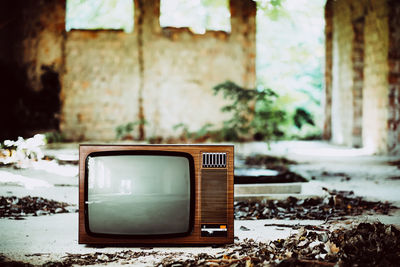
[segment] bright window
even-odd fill
[[[66,30],[68,31],[72,29],[87,29],[91,30],[100,29],[121,29],[127,32],[133,32],[134,16],[134,9],[133,0],[67,0],[66,5]]]
[[[160,15],[160,25],[163,27],[188,27],[195,33],[203,34],[207,30],[220,30],[230,32],[231,30],[229,4],[229,0],[193,0],[189,1],[185,0],[161,0]]]

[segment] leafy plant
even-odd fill
[[[306,109],[302,108],[296,108],[293,118],[294,125],[299,129],[301,129],[304,124],[309,124],[314,126],[315,124],[312,116]]]
[[[45,141],[47,144],[54,143],[59,143],[65,141],[65,137],[64,134],[57,131],[53,131],[55,132],[48,132],[44,133]]]
[[[189,139],[195,141],[204,141],[204,140],[209,138],[212,131],[209,129],[214,125],[210,123],[208,123],[202,126],[199,130],[195,132],[191,132],[186,124],[182,123],[180,123],[175,125],[174,124],[173,128],[175,131],[179,129],[182,129],[181,136],[180,134],[180,138],[182,141],[186,141]]]
[[[223,126],[220,131],[221,139],[229,141],[238,141],[253,138],[260,140],[270,139],[283,136],[283,133],[280,129],[281,122],[286,119],[286,112],[280,109],[273,104],[278,96],[273,90],[266,88],[248,89],[241,87],[231,81],[227,81],[218,85],[213,88],[215,94],[222,92],[225,99],[231,100],[231,103],[223,107],[221,110],[231,114],[231,118],[223,122]]]
[[[134,139],[133,132],[135,128],[141,125],[146,125],[148,121],[144,120],[139,120],[137,121],[131,122],[121,125],[117,126],[115,130],[116,132],[116,138],[121,140],[130,139]]]
[[[297,129],[301,129],[305,125],[315,126],[314,120],[312,114],[306,109],[302,107],[297,107],[294,112],[285,109],[277,105],[278,94],[272,90],[267,88],[259,87],[255,89],[247,89],[239,86],[231,81],[227,81],[214,87],[214,94],[222,93],[225,99],[230,100],[230,103],[221,109],[224,112],[231,114],[230,118],[223,122],[223,126],[219,131],[215,131],[211,133],[214,138],[219,141],[225,140],[228,141],[245,141],[251,139],[259,141],[264,140],[281,139],[287,137],[291,137],[290,132],[294,125]]]
[[[204,125],[196,132],[194,134],[195,139],[199,139],[204,138],[211,132],[210,129],[212,126],[213,128],[213,124],[209,123],[208,123]]]

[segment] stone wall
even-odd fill
[[[207,123],[220,124],[225,117],[219,110],[225,102],[221,96],[213,96],[212,87],[219,83],[230,80],[247,87],[253,87],[255,82],[255,4],[251,1],[242,1],[236,0],[231,2],[232,32],[207,32],[203,35],[192,34],[187,28],[159,28],[159,0],[151,1],[136,1],[135,16],[135,30],[131,34],[118,31],[72,31],[67,33],[65,52],[66,69],[63,78],[63,104],[61,128],[68,138],[74,139],[109,140],[115,138],[115,130],[117,126],[143,119],[147,122],[142,130],[145,137],[166,137],[178,134],[172,127],[180,123],[186,124],[191,131],[196,131]],[[135,138],[141,137],[140,129],[136,129]]]
[[[399,72],[397,68],[400,35],[399,30],[400,25],[396,9],[399,5],[398,1],[384,1],[372,0],[354,1],[348,0],[334,1],[328,0],[326,7],[326,14],[330,14],[332,23],[327,23],[326,37],[332,36],[332,45],[327,40],[326,49],[326,98],[332,101],[332,105],[327,107],[326,113],[331,116],[331,125],[332,139],[334,143],[357,147],[362,146],[374,153],[399,153],[399,109]],[[328,139],[330,135],[324,134]]]
[[[9,107],[18,107],[19,103],[32,103],[23,106],[7,119],[7,124],[13,123],[16,131],[26,128],[26,123],[31,123],[34,129],[38,120],[29,115],[33,105],[38,108],[55,105],[59,110],[46,111],[48,116],[56,119],[39,127],[52,129],[60,127],[66,138],[72,140],[115,140],[115,129],[120,125],[143,120],[147,123],[135,130],[134,137],[139,138],[160,136],[167,137],[180,134],[172,129],[179,123],[187,125],[191,131],[196,131],[208,122],[219,126],[226,117],[219,109],[226,103],[222,96],[213,96],[212,87],[229,79],[242,86],[255,87],[255,24],[256,4],[251,0],[230,0],[231,20],[231,33],[216,31],[209,31],[202,35],[193,34],[186,28],[161,28],[159,24],[159,0],[135,0],[134,33],[127,33],[117,30],[73,30],[65,33],[65,1],[41,0],[17,0],[3,2],[0,11],[0,63],[10,69],[15,81],[9,83],[9,90],[3,91],[4,97],[14,99]],[[25,122],[16,122],[25,111]],[[9,75],[5,74],[0,79],[6,80]],[[35,97],[31,98],[31,92],[36,92]],[[57,99],[45,97],[50,94]],[[45,122],[50,119],[42,116]],[[15,96],[14,91],[20,92]]]

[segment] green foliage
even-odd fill
[[[281,17],[288,16],[287,12],[283,5],[281,4],[285,1],[283,0],[256,0],[257,6],[258,11],[269,18],[270,19],[275,21],[279,19]]]
[[[148,121],[144,120],[139,120],[137,121],[131,122],[121,125],[117,126],[115,130],[116,132],[116,139],[124,140],[125,139],[134,139],[133,134],[134,131],[136,127],[138,127],[141,125],[146,125]]]
[[[50,132],[44,133],[45,141],[47,144],[54,143],[59,143],[65,141],[65,135],[61,133],[56,131],[54,132]]]
[[[323,74],[324,48],[324,1],[314,1],[302,0],[290,1],[282,0],[277,3],[271,0],[257,0],[257,24],[256,47],[257,51],[256,64],[257,82],[280,93],[275,105],[285,110],[287,114],[287,120],[283,122],[281,127],[284,131],[286,138],[304,138],[310,136],[318,137],[323,120],[323,110],[320,105],[323,97]],[[307,123],[302,118],[308,117],[297,108],[305,109],[312,117],[314,125]]]
[[[230,100],[230,103],[222,108],[222,112],[231,114],[230,118],[223,122],[222,128],[216,131],[211,132],[211,136],[218,141],[242,141],[254,139],[259,141],[264,140],[268,141],[278,139],[299,137],[293,134],[293,126],[301,130],[304,126],[313,127],[313,129],[307,129],[305,136],[311,135],[308,138],[316,138],[320,132],[315,130],[315,123],[312,115],[305,107],[297,107],[293,113],[285,107],[278,105],[278,94],[272,90],[260,86],[256,89],[247,89],[239,86],[232,82],[228,81],[214,87],[214,94],[222,93],[225,99]]]
[[[192,135],[187,125],[183,123],[178,123],[180,124],[177,124],[173,126],[173,130],[176,131],[180,129],[182,129],[181,136],[184,136],[186,138],[191,138],[191,134]]]
[[[199,139],[204,137],[209,134],[211,126],[212,128],[214,124],[208,123],[204,125],[194,134],[195,139]]]
[[[301,129],[304,124],[309,124],[314,126],[315,124],[313,120],[312,116],[306,109],[302,108],[296,108],[295,113],[293,117],[294,125],[299,129]]]
[[[230,141],[235,141],[248,139],[249,135],[258,140],[269,140],[276,137],[282,137],[283,133],[280,127],[282,122],[286,117],[286,112],[278,108],[274,103],[278,96],[273,90],[265,88],[249,89],[241,87],[231,81],[227,81],[218,85],[213,88],[215,94],[222,92],[225,99],[231,100],[231,103],[220,109],[224,112],[231,114],[231,118],[225,121],[220,131],[220,139]]]
[[[186,124],[182,123],[180,123],[173,126],[173,130],[177,131],[177,130],[181,129],[180,139],[185,141],[188,140],[194,140],[194,141],[202,139],[206,139],[206,136],[213,132],[209,129],[214,125],[210,123],[208,123],[202,126],[199,130],[195,132],[191,132]]]

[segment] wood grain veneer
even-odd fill
[[[232,243],[234,239],[234,226],[233,211],[234,187],[233,183],[234,179],[233,175],[234,165],[234,147],[231,145],[91,145],[85,144],[80,146],[79,151],[79,233],[78,242],[82,244],[109,244],[117,245],[121,244],[139,245],[144,244],[159,245],[196,244],[200,245]],[[194,162],[195,196],[195,209],[193,230],[189,235],[180,237],[156,238],[104,237],[97,237],[89,235],[86,231],[85,226],[85,207],[84,203],[85,189],[85,162],[88,155],[93,152],[124,151],[136,151],[160,151],[183,152],[190,154],[193,158]],[[226,173],[226,182],[219,182],[219,185],[226,186],[226,192],[219,187],[215,188],[208,186],[209,183],[202,184],[202,171],[208,172],[216,169],[208,168],[202,168],[202,152],[227,153],[227,164],[226,168],[218,168],[218,175]],[[226,215],[227,237],[201,237],[201,224],[213,223],[215,222],[222,223]],[[225,197],[218,196],[218,210],[225,201],[220,199],[225,198],[226,202],[224,210],[220,216],[214,212],[211,215],[206,213],[212,210],[212,206],[202,207],[202,203],[208,203],[208,205],[212,205],[211,201],[206,201],[201,197],[215,196],[225,192]],[[212,218],[210,222],[204,221],[208,218]],[[201,192],[206,189],[208,192]],[[202,185],[207,187],[202,189]],[[224,179],[219,176],[218,179]]]

